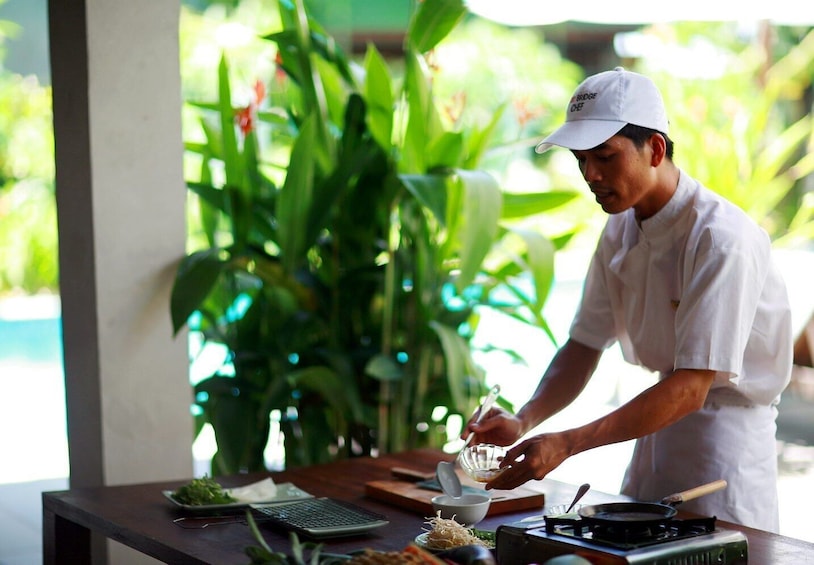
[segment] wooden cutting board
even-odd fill
[[[379,480],[365,483],[365,496],[419,513],[426,518],[434,515],[431,500],[434,496],[441,494],[440,490],[432,490],[424,488],[417,483],[403,480]],[[534,488],[536,484],[527,484],[511,490],[493,490],[487,491],[493,498],[486,516],[531,509],[542,509],[545,501],[545,496],[543,492]],[[463,486],[484,491],[483,485],[472,480],[461,472],[457,471]]]

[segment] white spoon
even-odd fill
[[[462,495],[462,485],[459,478],[456,473],[454,463],[444,462],[439,462],[436,469],[436,478],[441,487],[442,491],[448,496],[454,499],[459,499]]]
[[[459,498],[462,494],[462,485],[455,471],[455,467],[461,452],[468,446],[475,434],[470,434],[467,438],[464,445],[459,452],[454,461],[450,462],[446,461],[439,462],[436,469],[436,477],[444,493],[453,498]],[[475,422],[478,423],[482,418],[490,409],[500,392],[500,385],[494,385],[480,407],[478,415]]]

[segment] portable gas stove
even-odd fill
[[[496,537],[496,558],[501,565],[524,565],[530,563],[543,563],[546,559],[565,554],[576,554],[594,563],[603,565],[622,564],[674,565],[741,565],[747,563],[748,546],[746,537],[739,531],[716,529],[716,518],[671,519],[663,523],[646,527],[638,526],[631,528],[620,525],[608,527],[591,524],[574,515],[559,517],[545,517],[545,526],[515,523],[498,526]]]

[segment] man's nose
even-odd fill
[[[582,170],[583,177],[589,184],[597,181],[601,179],[601,174],[598,167],[589,160],[586,160],[583,165]]]

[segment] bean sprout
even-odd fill
[[[491,547],[488,543],[474,534],[473,530],[462,525],[452,519],[445,519],[440,517],[440,510],[435,517],[427,518],[427,523],[431,529],[427,530],[427,546],[436,550],[446,549],[468,545],[478,545],[486,547]]]

